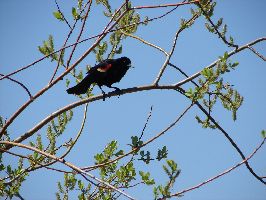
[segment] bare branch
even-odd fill
[[[247,44],[242,46],[237,49],[233,50],[232,51],[228,53],[228,57],[230,57],[235,54],[243,50],[244,50],[250,46],[252,46],[258,43],[266,40],[266,37],[262,37],[264,38],[259,38]],[[198,72],[191,76],[175,84],[176,86],[180,86],[200,76],[201,75],[201,71]],[[213,68],[217,63],[218,62],[221,60],[219,59],[215,61],[206,67],[207,68]]]
[[[196,1],[185,2],[179,3],[169,4],[165,4],[150,6],[138,6],[131,8],[133,9],[137,9],[156,8],[171,7],[175,6],[176,7],[183,5],[193,4],[199,2],[199,0],[194,0]]]
[[[63,13],[62,13],[57,1],[58,0],[55,0],[55,1],[57,8],[58,11],[61,15],[68,26],[71,31],[72,29],[72,28],[65,17]]]
[[[253,48],[254,47],[249,46],[248,48],[255,54],[259,57],[264,61],[266,61],[266,58]]]
[[[246,159],[245,155],[243,153],[234,141],[229,135],[215,120],[211,115],[209,115],[208,111],[205,110],[199,102],[195,102],[195,103],[202,112],[204,112],[204,113],[211,121],[224,135],[229,141],[231,144],[236,150],[240,155],[243,160],[247,160]],[[245,164],[247,168],[253,176],[261,182],[266,185],[266,181],[264,181],[261,177],[256,174],[250,166],[248,162],[246,161]]]
[[[139,141],[141,139],[147,126],[147,125],[152,114],[153,106],[151,106],[150,111],[147,118],[144,126],[142,130],[141,135],[139,138]]]
[[[167,56],[169,55],[164,49],[145,40],[135,35],[133,35],[123,31],[120,32],[123,33],[123,34],[135,39],[138,40],[143,43],[148,45],[149,46],[153,47],[153,48],[157,49],[162,52]]]
[[[8,77],[6,78],[9,79],[9,80],[18,84],[25,90],[26,90],[26,91],[28,94],[31,100],[32,96],[28,88],[22,83],[12,78]],[[4,76],[4,75],[0,73],[0,76]]]
[[[190,23],[195,20],[195,19],[199,17],[199,14],[195,13],[197,14],[195,14],[186,22],[184,26],[183,26],[176,32],[173,43],[171,50],[166,57],[165,61],[162,66],[153,84],[156,85],[158,85],[159,81],[163,74],[163,73],[165,70],[169,62],[171,57],[174,52],[177,40],[178,37],[181,32],[186,29],[186,25]]]
[[[187,189],[185,189],[181,191],[174,194],[171,194],[170,197],[179,196],[185,193],[199,188],[206,184],[211,182],[217,179],[222,176],[223,176],[232,171],[240,166],[245,163],[247,163],[247,161],[251,159],[262,146],[264,143],[266,139],[265,137],[263,140],[257,148],[245,159],[240,162],[234,166],[215,176],[199,184],[194,186]]]
[[[66,65],[68,67],[71,61],[73,55],[80,39],[84,29],[88,16],[89,13],[91,8],[92,0],[89,0],[89,6],[87,11],[83,20],[82,26],[79,34],[76,40],[75,45],[74,45],[69,57],[69,58]]]

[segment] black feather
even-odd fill
[[[68,89],[67,88],[67,93],[70,94],[75,94],[77,95],[86,93],[86,92],[90,87],[92,83],[96,83],[100,88],[104,85],[110,88],[112,88],[119,89],[115,87],[112,87],[112,84],[120,81],[126,73],[130,66],[131,66],[131,62],[129,58],[125,57],[120,57],[122,58],[114,59],[108,59],[101,62],[97,65],[93,67],[87,72],[88,74],[82,81],[75,86]],[[104,93],[102,89],[101,89],[103,93]]]

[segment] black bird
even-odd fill
[[[70,94],[75,94],[77,95],[86,93],[86,92],[90,87],[92,83],[93,83],[97,84],[100,88],[104,96],[105,94],[106,93],[102,90],[102,86],[104,85],[110,88],[113,88],[119,91],[120,89],[116,87],[113,87],[112,84],[120,81],[130,67],[131,66],[131,62],[129,58],[125,57],[120,57],[122,58],[114,59],[107,59],[101,62],[97,65],[91,68],[87,73],[88,75],[79,83],[75,86],[68,89],[67,88],[67,93]],[[104,98],[105,100],[105,95]]]

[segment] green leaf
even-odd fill
[[[167,149],[165,145],[162,149],[163,150],[159,149],[158,151],[156,159],[159,161],[164,158],[168,158],[167,157],[168,154]]]
[[[262,130],[261,133],[262,137],[265,138],[266,138],[266,131],[264,130]]]
[[[10,174],[12,173],[12,170],[10,165],[8,165],[7,168],[7,173]]]
[[[188,91],[185,92],[185,95],[189,97],[192,97],[194,94],[194,92],[192,88],[189,88]]]
[[[142,171],[139,171],[139,173],[141,177],[143,182],[147,185],[151,185],[155,184],[155,183],[154,179],[151,179],[150,177],[150,173],[148,172],[146,173]]]
[[[122,52],[122,45],[117,49],[116,49],[115,53],[117,54],[121,54]]]
[[[237,62],[234,63],[230,66],[233,68],[239,65],[239,63]]]
[[[80,18],[80,16],[77,12],[76,8],[74,7],[72,7],[72,15],[75,20],[79,20]]]
[[[234,40],[232,36],[229,37],[230,43],[230,44],[234,44]]]
[[[64,21],[64,19],[62,15],[59,11],[54,11],[56,12],[53,12],[54,17],[60,21]]]
[[[124,151],[123,150],[119,150],[116,154],[115,152],[115,156],[117,156],[117,157],[124,154]]]
[[[228,57],[228,53],[227,50],[224,54],[224,56],[223,56],[225,60],[227,60],[229,56]]]
[[[223,22],[223,18],[220,18],[217,23],[216,25],[218,29],[222,24]]]

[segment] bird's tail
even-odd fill
[[[85,79],[87,78],[84,79],[79,83],[77,85],[66,90],[68,94],[74,94],[78,95],[86,93],[86,92],[88,89],[89,87],[90,89],[91,81],[87,80]]]

